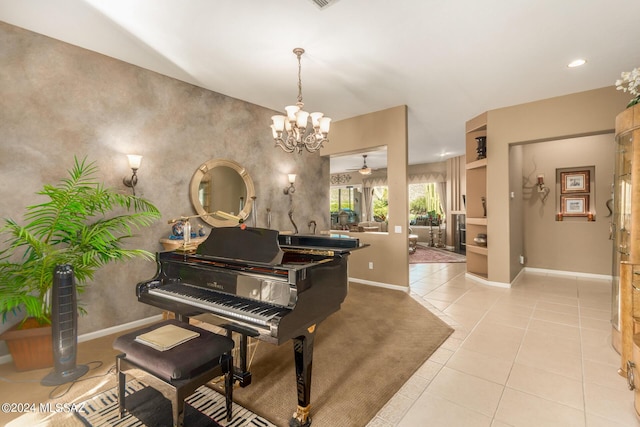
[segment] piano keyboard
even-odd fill
[[[280,317],[291,311],[291,309],[222,293],[183,283],[174,283],[165,283],[162,287],[149,289],[149,294],[161,296],[167,299],[183,303],[187,302],[192,306],[201,308],[214,313],[268,327],[270,320],[276,317]]]

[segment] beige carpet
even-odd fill
[[[423,307],[404,292],[352,283],[347,298],[339,312],[335,313],[319,325],[315,343],[311,397],[311,415],[314,427],[361,427],[366,425],[385,404],[454,330]],[[292,344],[290,342],[277,347],[260,342],[252,365],[253,383],[248,387],[234,392],[234,400],[280,426],[286,426],[297,404]]]
[[[339,312],[335,313],[319,325],[316,338],[313,366],[313,380],[311,394],[313,427],[361,427],[366,425],[384,405],[450,334],[453,330],[403,292],[351,283],[347,299]],[[104,364],[97,368],[91,363],[92,370],[77,383],[56,389],[41,386],[39,382],[51,369],[26,372],[16,372],[10,364],[0,365],[0,399],[4,402],[59,402],[64,403],[81,402],[115,386],[115,375],[110,371],[117,353],[110,346],[116,336],[109,336],[79,344],[78,363],[85,364],[96,360]],[[252,365],[253,382],[248,388],[234,390],[235,401],[280,426],[286,426],[297,404],[292,344],[289,342],[278,347],[264,343],[259,344]],[[0,413],[0,424],[13,426],[34,425],[62,427],[82,426],[81,422],[70,413],[42,413],[37,411],[29,414],[11,413]]]

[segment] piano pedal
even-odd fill
[[[224,379],[225,379],[224,375],[222,375],[215,378],[214,378],[204,385],[207,387],[207,388],[224,393]]]
[[[239,368],[238,367],[234,367],[234,378],[238,383],[243,388],[251,384],[252,375],[251,372],[247,371],[243,371]]]
[[[310,405],[306,406],[307,407],[302,407],[298,405],[296,412],[293,413],[293,416],[289,423],[289,427],[309,427],[311,424],[311,417],[309,416],[310,412]]]

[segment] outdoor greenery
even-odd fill
[[[332,188],[330,191],[330,212],[334,213],[338,213],[340,210],[345,209],[354,210],[355,206],[355,189],[351,187],[352,188]]]
[[[409,198],[410,204],[409,208],[410,214],[410,221],[414,221],[419,216],[429,216],[433,218],[443,214],[441,203],[440,199],[435,187],[436,183],[425,183],[421,184],[409,184]]]
[[[435,218],[444,216],[442,205],[435,183],[409,184],[409,206],[410,220],[413,224],[417,217],[428,217]],[[332,188],[330,194],[330,211],[336,218],[334,222],[337,222],[337,213],[344,209],[348,212],[352,212],[357,208],[356,197],[356,192],[354,188],[348,187],[346,188]],[[386,221],[388,216],[388,186],[377,186],[372,188],[373,219],[377,221]]]
[[[147,226],[160,217],[158,209],[148,201],[136,196],[118,193],[96,181],[97,168],[94,162],[74,158],[74,166],[68,173],[68,178],[62,179],[58,185],[46,185],[36,194],[48,197],[48,201],[26,207],[26,225],[20,225],[13,219],[5,218],[0,233],[5,239],[0,255],[0,312],[5,320],[8,313],[24,309],[27,317],[36,317],[41,323],[49,321],[51,310],[49,302],[54,270],[57,265],[68,264],[73,267],[79,293],[98,269],[112,262],[137,257],[153,259],[153,254],[142,249],[124,249],[123,245],[139,228]]]
[[[373,196],[373,216],[374,220],[383,222],[387,220],[388,214],[388,187],[384,186],[382,187],[374,187]]]

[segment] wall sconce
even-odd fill
[[[540,192],[544,191],[545,186],[544,185],[544,175],[538,175],[537,178],[537,182],[538,192]]]
[[[544,175],[541,174],[537,176],[537,181],[536,186],[538,190],[538,194],[539,192],[542,196],[544,200],[550,191],[550,189],[544,185]]]
[[[287,195],[293,194],[295,191],[294,182],[295,184],[296,174],[288,174],[288,178],[290,185],[284,189],[284,194]]]
[[[137,171],[140,167],[142,156],[140,155],[134,155],[131,154],[127,155],[130,168],[132,169],[132,174],[131,178],[125,177],[123,179],[123,184],[128,187],[132,188],[133,195],[135,196],[135,187],[138,181],[137,175]]]

